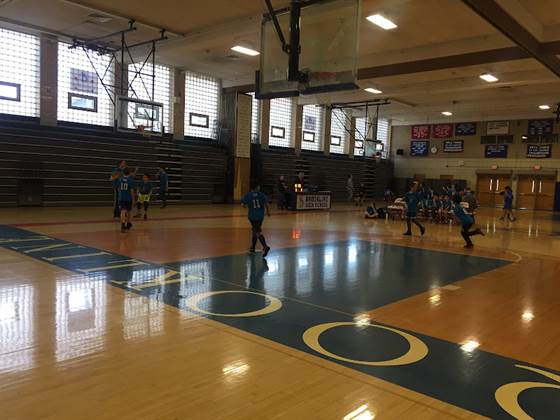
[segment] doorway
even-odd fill
[[[517,207],[522,209],[537,210],[553,210],[554,203],[556,176],[538,175],[519,175],[517,193]]]
[[[506,186],[511,186],[511,174],[479,174],[477,178],[477,188],[476,192],[478,200],[481,206],[485,206],[494,207],[502,205],[503,200],[500,196],[500,192],[502,192]]]

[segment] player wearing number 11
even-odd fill
[[[252,190],[252,191],[244,195],[241,200],[241,204],[248,209],[248,218],[252,228],[252,242],[249,252],[255,252],[255,247],[258,239],[263,248],[263,258],[267,256],[271,248],[267,244],[264,236],[262,233],[262,225],[265,215],[265,208],[266,210],[266,214],[270,217],[268,202],[266,195],[261,192],[259,185],[255,185]]]

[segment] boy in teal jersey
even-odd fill
[[[461,202],[462,198],[460,194],[455,194],[453,198],[454,205],[453,209],[453,213],[460,223],[462,227],[461,234],[464,239],[466,243],[465,248],[470,248],[475,247],[470,237],[476,235],[480,235],[484,236],[484,234],[480,228],[470,231],[474,224],[474,219],[470,215],[466,213],[465,209],[461,206]]]
[[[131,214],[134,190],[136,186],[130,170],[126,167],[123,172],[123,176],[120,177],[118,181],[118,193],[121,224],[121,232],[123,233],[132,228],[131,218]]]
[[[416,219],[419,205],[420,201],[420,197],[418,193],[418,183],[414,182],[411,187],[409,191],[405,194],[404,199],[407,208],[406,212],[406,216],[407,230],[404,234],[406,236],[412,236],[411,225],[413,223],[418,226],[422,236],[425,232],[425,227],[419,223]]]
[[[262,233],[262,225],[265,215],[265,208],[266,210],[266,214],[270,217],[268,202],[266,195],[261,192],[259,185],[255,185],[251,192],[245,194],[241,200],[242,205],[248,208],[248,218],[252,228],[252,241],[250,251],[251,253],[255,252],[255,247],[258,239],[263,248],[263,259],[267,256],[271,248],[267,244],[264,236]]]

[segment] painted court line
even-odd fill
[[[188,287],[188,276],[177,283],[167,284],[167,276],[161,277],[162,270],[169,270],[166,266],[130,259],[131,263],[146,266],[135,272],[128,264],[112,265],[110,258],[125,257],[117,254],[101,255],[96,261],[61,260],[53,265],[73,272],[98,271],[110,271],[106,281],[125,290],[160,301],[181,310],[218,321],[233,328],[238,329],[346,367],[390,382],[411,390],[492,418],[509,418],[504,410],[517,401],[516,396],[510,397],[507,393],[508,386],[531,383],[531,388],[539,388],[540,374],[552,380],[558,376],[549,369],[531,367],[526,363],[477,349],[467,352],[459,344],[378,323],[356,322],[352,316],[274,295],[278,294],[258,286],[251,292],[246,281],[228,286],[214,276],[220,262],[206,258],[212,277],[207,277],[204,286]],[[558,400],[548,400],[541,390],[523,395],[523,408],[537,418],[551,418],[546,413],[554,413],[558,408]],[[39,240],[34,232],[3,226],[3,235],[13,240],[4,242],[4,248],[13,250],[18,241]],[[56,256],[66,252],[64,247],[46,249],[49,241],[70,244],[70,242],[42,236],[43,243],[36,243],[42,251],[25,255],[37,259]],[[136,284],[136,277],[143,271],[154,271],[144,283]],[[251,270],[251,280],[264,285],[258,278],[266,274],[255,265],[256,274]],[[187,266],[192,265],[194,274],[198,263],[185,262],[183,268],[168,271],[186,273]],[[232,306],[232,300],[220,300],[232,295],[243,297]],[[476,375],[465,372],[465,366],[474,364]],[[391,344],[403,339],[410,344],[404,347]],[[235,265],[221,266],[233,275],[237,273],[230,269]],[[500,390],[505,399],[497,401],[495,397]],[[355,328],[365,329],[372,333],[356,333]],[[151,284],[144,290],[136,289],[142,284]],[[213,300],[210,306],[201,303],[207,299]],[[88,252],[101,251],[87,246]],[[97,264],[95,268],[85,268],[92,263]],[[262,259],[253,259],[253,264],[258,264]],[[129,280],[113,281],[117,278]]]

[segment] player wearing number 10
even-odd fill
[[[265,215],[265,208],[267,216],[270,216],[270,214],[267,197],[260,190],[260,186],[257,185],[253,187],[252,191],[244,195],[241,200],[241,204],[248,209],[248,218],[252,227],[252,242],[249,252],[255,252],[255,247],[258,239],[263,248],[263,258],[267,256],[270,248],[267,244],[264,236],[262,233],[262,225]]]

